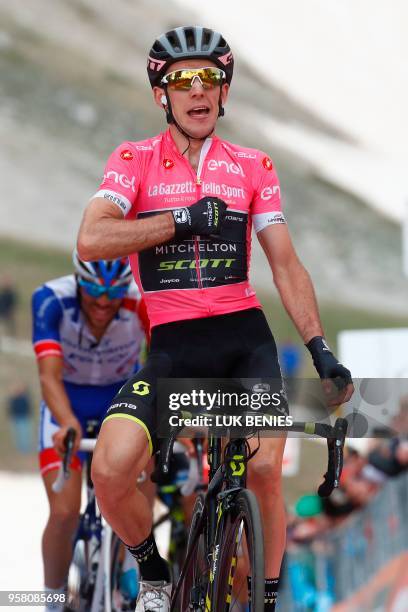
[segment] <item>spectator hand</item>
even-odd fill
[[[322,386],[329,406],[335,406],[348,401],[354,392],[354,388],[350,371],[338,361],[331,351],[324,338],[320,336],[314,336],[306,345],[311,354],[314,365],[322,381]]]
[[[179,239],[191,235],[219,235],[221,231],[224,218],[226,213],[227,207],[224,201],[216,197],[207,196],[201,199],[189,207],[179,208],[172,211],[175,223],[175,237]]]

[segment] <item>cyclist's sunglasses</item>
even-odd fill
[[[126,294],[128,289],[128,285],[117,286],[107,287],[83,280],[84,279],[78,279],[78,284],[83,287],[86,293],[90,296],[94,298],[98,298],[105,294],[110,300],[123,298]]]
[[[165,75],[161,81],[161,84],[167,85],[170,89],[177,90],[190,90],[195,79],[198,79],[201,85],[205,89],[211,89],[220,85],[226,80],[226,73],[218,67],[204,67],[202,68],[196,68],[176,70]]]

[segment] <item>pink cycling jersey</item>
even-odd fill
[[[192,236],[182,240],[174,239],[130,256],[131,266],[137,283],[144,297],[151,326],[181,320],[219,315],[260,306],[255,293],[248,281],[250,259],[252,223],[257,233],[271,224],[286,223],[281,211],[279,180],[271,160],[265,153],[229,143],[215,136],[206,140],[202,147],[197,173],[177,149],[169,130],[159,136],[143,141],[122,143],[112,154],[107,162],[103,181],[94,197],[100,197],[115,203],[128,219],[139,219],[173,209],[191,205],[204,196],[216,196],[224,200],[228,208],[220,237]]]

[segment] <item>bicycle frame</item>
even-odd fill
[[[196,527],[195,532],[192,536],[192,545],[183,565],[182,571],[176,586],[175,595],[177,595],[190,562],[194,545],[202,532],[206,520],[208,523],[206,549],[209,553],[216,542],[219,528],[224,514],[230,508],[233,498],[246,484],[247,443],[245,438],[229,439],[223,451],[221,438],[210,435],[208,445],[208,460],[210,468],[210,480],[205,501],[206,512],[202,516]],[[211,600],[212,586],[217,570],[217,558],[212,550],[210,579],[207,589],[206,598],[207,602]]]
[[[246,486],[247,442],[246,437],[230,438],[222,451],[222,440],[210,433],[208,440],[208,460],[210,467],[210,480],[205,501],[205,509],[195,527],[195,531],[191,535],[191,545],[173,595],[173,600],[177,600],[181,586],[190,563],[194,548],[207,522],[207,535],[206,548],[207,554],[212,554],[210,576],[206,596],[205,609],[210,609],[212,593],[212,586],[217,570],[217,557],[212,549],[217,541],[218,529],[222,523],[222,517],[229,508],[234,497],[240,490]],[[326,497],[338,486],[342,468],[343,458],[343,450],[347,429],[347,423],[345,419],[338,418],[333,426],[322,423],[293,423],[292,427],[272,428],[275,430],[303,432],[309,435],[315,435],[327,438],[328,456],[328,465],[324,480],[320,486],[318,492],[320,496]],[[173,430],[169,438],[163,443],[157,471],[167,472],[173,444],[177,435],[183,427],[178,427]]]
[[[208,515],[208,532],[209,540],[208,544],[215,541],[216,531],[223,512],[227,509],[231,497],[241,489],[246,487],[246,478],[247,444],[245,438],[229,439],[223,451],[222,448],[222,440],[210,435],[208,447],[208,459],[210,467],[210,480],[206,499],[206,503]],[[224,484],[225,486],[224,491],[220,492]]]

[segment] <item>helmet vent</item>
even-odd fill
[[[188,51],[197,51],[197,47],[196,43],[195,32],[193,28],[186,28],[184,33],[185,33],[186,40],[187,46]]]
[[[211,41],[213,36],[213,32],[211,30],[205,29],[203,30],[202,47],[203,51],[208,51],[210,46]]]
[[[78,259],[78,262],[80,267],[85,273],[89,273],[89,269],[85,264],[85,263]],[[92,269],[92,265],[91,264],[90,268],[91,266],[91,270]]]
[[[228,46],[227,42],[226,41],[223,37],[221,37],[218,43],[218,46],[222,48],[227,48]]]
[[[155,52],[160,53],[166,50],[159,40],[156,40],[152,48]]]
[[[174,52],[181,52],[182,48],[181,50],[180,42],[175,32],[174,31],[167,33],[167,38]]]

